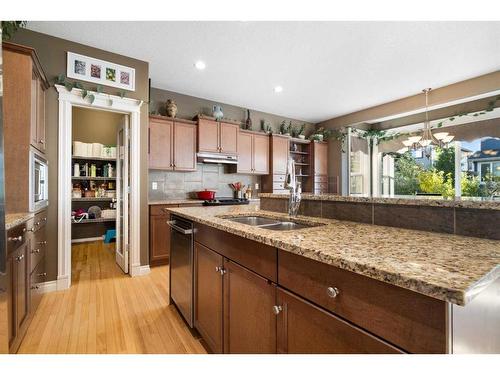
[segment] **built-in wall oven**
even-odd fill
[[[194,328],[194,284],[193,280],[194,270],[194,230],[192,221],[173,215],[168,223],[171,229],[171,236],[170,241],[171,245],[170,252],[170,270],[169,274],[170,280],[169,285],[170,297],[190,327]]]
[[[44,157],[35,150],[30,150],[30,179],[29,183],[30,203],[30,211],[34,212],[48,205],[48,162]]]

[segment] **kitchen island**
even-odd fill
[[[352,325],[354,331],[360,329],[375,341],[359,347],[360,337],[346,339],[339,347],[339,352],[385,352],[389,348],[405,352],[428,353],[489,352],[498,350],[498,321],[500,261],[500,243],[494,240],[420,231],[304,216],[299,216],[293,220],[314,226],[298,230],[278,231],[231,221],[230,217],[252,215],[283,220],[289,219],[283,214],[261,210],[257,207],[237,207],[190,208],[173,208],[170,212],[193,221],[195,225],[195,259],[197,251],[196,246],[210,250],[234,264],[256,273],[278,289],[276,302],[273,306],[278,319],[277,352],[304,352],[304,346],[290,351],[292,332],[278,328],[290,323],[292,306],[299,306],[289,298],[298,298],[312,309],[318,308],[332,318],[342,318],[342,323]],[[233,351],[225,339],[219,352],[246,352],[237,347]],[[288,322],[280,322],[284,305],[288,306]],[[378,338],[388,345],[384,350],[373,344]],[[266,247],[261,253],[248,249]],[[221,309],[228,309],[227,300]],[[313,327],[303,328],[313,331]]]

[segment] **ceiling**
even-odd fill
[[[310,122],[317,122],[418,93],[425,87],[435,88],[500,69],[500,22],[207,22],[172,22],[29,22],[27,28],[149,62],[152,86],[159,88]],[[204,71],[197,71],[193,65],[198,59],[207,63]],[[283,92],[275,94],[273,88],[278,85],[283,86]]]

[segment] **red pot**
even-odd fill
[[[198,191],[197,194],[198,199],[203,200],[214,200],[216,192],[214,191],[210,191],[206,190],[204,191]]]

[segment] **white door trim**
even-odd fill
[[[56,89],[59,93],[58,168],[58,265],[57,290],[70,288],[71,282],[71,184],[72,168],[71,164],[72,146],[72,107],[82,107],[116,112],[129,115],[131,151],[130,156],[130,169],[131,173],[130,186],[130,275],[135,276],[143,274],[140,263],[140,109],[143,101],[101,93],[92,92],[95,98],[92,105],[88,99],[82,98],[82,90],[73,88],[70,92],[64,86],[56,85]]]

